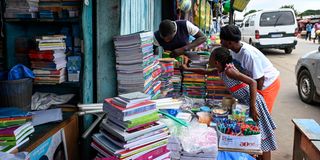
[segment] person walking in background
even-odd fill
[[[316,31],[314,26],[311,31],[311,39],[313,42],[314,43],[315,43],[316,37]]]
[[[309,21],[306,26],[306,33],[305,40],[309,40],[307,39],[311,40],[311,35],[312,27],[312,23],[311,25]]]
[[[231,54],[233,57],[235,65],[239,71],[243,73],[256,80],[258,92],[264,97],[270,113],[272,112],[272,109],[277,96],[280,89],[280,79],[279,77],[280,73],[273,65],[267,57],[260,51],[256,48],[244,42],[240,41],[241,37],[241,33],[238,27],[232,25],[228,25],[221,28],[220,37],[222,46],[227,48],[231,50]]]
[[[320,22],[318,22],[314,24],[315,32],[316,35],[315,40],[319,39],[318,40],[318,43],[320,43]]]

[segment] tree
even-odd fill
[[[250,10],[250,11],[245,13],[244,16],[244,17],[249,14],[259,11],[260,10]]]
[[[302,16],[315,15],[320,15],[320,10],[307,10],[303,12],[299,15]]]
[[[282,8],[288,8],[293,9],[296,16],[298,15],[298,11],[294,8],[294,5],[286,5],[279,7]]]

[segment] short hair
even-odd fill
[[[241,32],[237,26],[233,25],[228,25],[223,27],[222,26],[220,33],[220,38],[224,40],[231,41],[239,42],[241,39]]]
[[[215,49],[214,49],[211,54],[210,59],[211,61],[213,57],[217,62],[221,63],[221,64],[224,68],[226,64],[234,62],[233,61],[233,60],[232,56],[230,52],[227,48],[223,47],[219,47]]]
[[[173,35],[174,34],[176,30],[174,22],[168,19],[165,20],[164,20],[160,23],[159,27],[159,31],[161,35],[161,36],[165,37],[171,35]]]

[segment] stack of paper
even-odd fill
[[[0,108],[0,151],[9,153],[29,140],[29,135],[33,133],[34,132],[34,128],[30,121],[31,121],[32,117],[29,113],[23,111],[17,108],[11,108]]]
[[[6,5],[6,8],[4,16],[6,18],[36,18],[38,10],[38,6],[39,0],[7,0],[5,1]]]
[[[167,139],[169,135],[169,131],[166,125],[158,121],[159,119],[155,103],[150,100],[150,96],[142,93],[129,93],[131,94],[120,95],[117,97],[105,99],[103,109],[107,114],[107,119],[104,119],[100,126],[100,133],[94,135],[91,146],[97,150],[103,157],[113,157],[117,159],[148,159],[148,157],[153,156],[155,160],[158,157],[168,154],[168,150],[166,150]]]
[[[160,76],[161,84],[161,93],[163,97],[166,97],[169,93],[170,92],[174,90],[172,80],[172,78],[174,74],[174,63],[175,59],[169,58],[165,58],[158,60],[160,61],[161,71],[161,78]]]
[[[226,88],[224,83],[221,79],[218,74],[218,71],[207,76],[206,84],[207,90],[207,99],[210,100],[222,100],[223,97],[230,97],[231,95],[227,88]]]
[[[183,101],[179,99],[167,98],[163,98],[161,99],[153,100],[154,103],[155,101],[157,109],[178,109],[176,110],[181,109],[179,108],[183,105]]]
[[[67,62],[65,52],[66,47],[65,40],[66,36],[62,35],[48,35],[39,37],[35,40],[38,45],[38,50],[30,50],[28,55],[31,62],[31,66],[35,75],[34,83],[39,84],[58,84],[64,82],[66,79],[66,70],[65,70]]]
[[[158,80],[161,74],[161,68],[157,57],[153,55],[153,32],[143,32],[127,35],[114,37],[114,43],[116,51],[116,68],[117,72],[118,88],[119,94],[128,93],[138,91],[146,93],[152,96],[152,99],[156,99],[160,94],[161,82]]]

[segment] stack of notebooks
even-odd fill
[[[161,84],[161,93],[163,97],[166,97],[169,93],[170,92],[174,90],[172,80],[172,78],[174,74],[174,63],[175,59],[169,58],[163,58],[158,61],[160,61],[161,71],[161,78],[160,76]]]
[[[118,85],[118,90],[120,94],[128,93],[138,91],[146,93],[152,96],[152,99],[156,99],[160,95],[161,81],[158,80],[161,74],[161,68],[159,64],[158,58],[153,54],[153,32],[142,32],[128,35],[118,36],[114,37],[114,41],[116,58],[116,65]]]
[[[174,63],[174,74],[171,79],[171,80],[173,84],[173,91],[171,91],[168,95],[168,97],[173,97],[178,98],[176,97],[181,97],[181,93],[182,81],[182,77],[180,68],[179,63],[180,62],[176,61]]]
[[[35,18],[37,17],[38,7],[39,0],[6,0],[5,3],[6,3],[6,7],[4,17],[7,18]]]
[[[222,100],[223,97],[230,97],[231,95],[229,91],[225,86],[224,82],[223,81],[218,74],[218,72],[216,72],[209,75],[207,75],[206,85],[207,89],[207,100],[218,100],[218,101]]]
[[[0,108],[0,151],[9,153],[25,143],[29,140],[29,136],[34,132],[34,128],[31,122],[32,116],[32,115],[17,108]]]
[[[100,157],[120,159],[128,160],[135,159],[144,160],[151,156],[155,159],[161,160],[169,156],[169,152],[166,147],[168,141],[169,131],[166,125],[159,121],[159,116],[154,102],[150,101],[151,96],[140,92],[135,92],[127,94],[119,95],[119,97],[105,99],[103,106],[103,110],[107,113],[107,119],[104,119],[100,126],[100,133],[94,134],[91,146],[98,151]]]
[[[204,99],[206,96],[206,88],[205,79],[206,79],[205,75],[197,74],[196,74],[192,72],[185,72],[187,71],[183,72],[183,94],[191,98],[197,98]],[[190,58],[191,62],[190,64],[190,68],[200,68],[205,69],[207,66],[208,61],[209,57],[208,55],[204,55],[200,53],[196,52],[187,52],[186,55]]]
[[[46,36],[42,36],[37,38],[36,41],[38,44],[38,49],[36,50],[30,50],[29,54],[28,54],[31,61],[31,68],[32,68],[35,75],[34,83],[37,84],[58,84],[64,82],[66,79],[66,70],[65,70],[67,62],[66,60],[65,49],[66,49],[65,42],[65,36],[63,35],[51,35]]]
[[[191,98],[197,98],[204,99],[206,96],[206,88],[205,79],[205,75],[198,74],[191,72],[185,72],[187,71],[183,72],[183,77],[184,75],[183,82],[183,94]]]
[[[42,18],[50,19],[59,18],[67,18],[78,17],[79,15],[80,10],[81,6],[81,1],[79,0],[39,0],[39,17]]]

